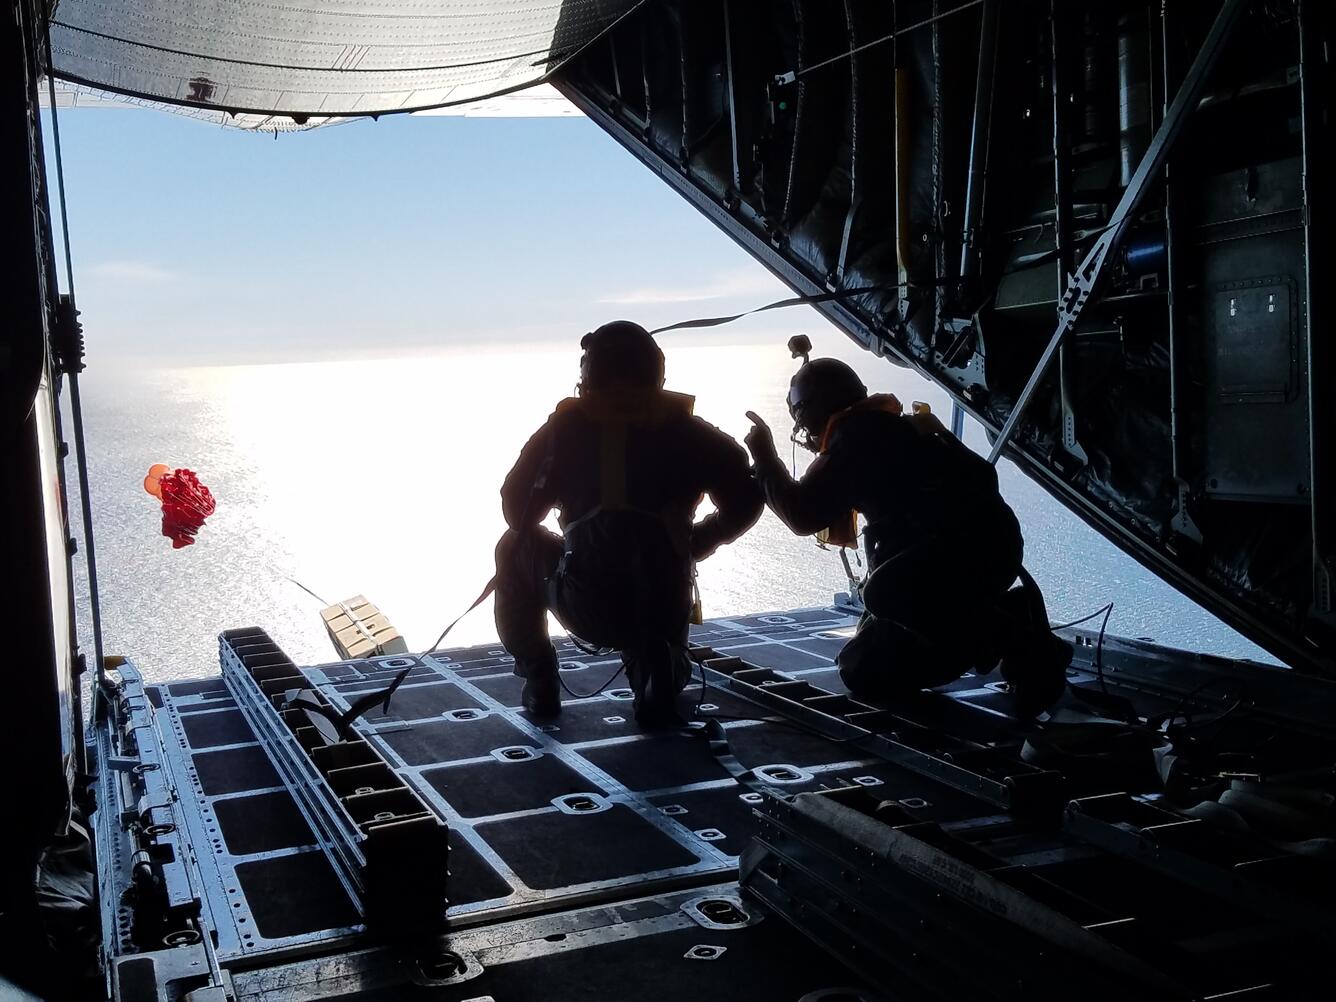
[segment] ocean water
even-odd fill
[[[486,345],[414,357],[185,369],[91,368],[82,382],[107,652],[130,655],[152,680],[194,677],[217,672],[217,634],[225,628],[263,626],[299,663],[322,663],[335,657],[318,615],[322,604],[286,579],[291,576],[331,603],[362,593],[381,607],[415,650],[425,647],[472,601],[492,572],[492,549],[503,528],[497,491],[524,441],[575,384],[578,351],[564,344]],[[1003,463],[1001,483],[1026,532],[1027,565],[1044,588],[1054,620],[1075,619],[1113,600],[1110,633],[1151,638],[1190,649],[1271,661],[1268,656],[1088,529],[1012,466]],[[714,617],[824,604],[847,585],[838,554],[791,535],[768,511],[752,532],[699,567],[705,614]],[[794,367],[778,336],[759,343],[706,345],[665,338],[669,387],[697,395],[697,413],[740,439],[748,427],[746,409],[763,414],[784,443],[789,427],[783,398]],[[176,551],[160,533],[158,503],[141,489],[144,473],[155,462],[194,469],[217,498],[217,510],[192,546]],[[916,376],[834,338],[817,348],[852,362],[871,388],[929,402],[944,419],[950,407],[944,395]],[[489,602],[459,624],[448,643],[462,646],[496,639]],[[966,439],[982,448],[977,427]]]

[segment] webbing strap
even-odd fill
[[[706,719],[704,728],[699,731],[705,738],[710,753],[738,784],[753,792],[762,793],[774,793],[773,789],[757,778],[753,769],[745,767],[737,758],[732,750],[725,729],[718,719]]]
[[[754,314],[799,305],[815,305],[828,302],[835,302],[877,292],[897,292],[902,289],[922,290],[949,286],[960,282],[959,278],[939,278],[912,280],[786,298],[734,315],[689,320],[651,330],[652,335],[683,329],[698,329],[724,325]],[[1031,255],[1002,271],[999,278],[1050,264],[1058,260],[1058,252],[1054,250]],[[1079,244],[1101,235],[1111,229],[1111,224],[1076,235],[1075,242]]]
[[[842,290],[805,296],[791,297],[773,302],[757,308],[733,315],[689,320],[656,329],[650,332],[653,335],[681,329],[698,329],[724,325],[754,314],[797,305],[812,305],[841,300],[871,293],[889,291],[898,287],[894,285],[879,285]]]
[[[352,701],[347,711],[341,712],[331,705],[318,702],[314,699],[300,692],[287,700],[287,708],[302,709],[315,713],[328,720],[333,724],[339,740],[346,740],[354,722],[377,703],[382,703],[382,713],[388,713],[391,698],[415,665],[410,665],[399,672],[390,684],[384,689],[363,695]]]
[[[497,582],[496,574],[485,585],[482,591],[470,606],[445,628],[432,646],[425,653],[430,653],[436,651],[445,638],[459,622],[480,605],[495,591]]]

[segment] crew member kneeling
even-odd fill
[[[526,679],[522,703],[536,717],[560,712],[558,660],[546,628],[549,609],[566,629],[585,642],[621,651],[639,720],[650,726],[675,720],[675,697],[691,677],[686,645],[693,601],[694,564],[747,531],[764,507],[742,447],[720,430],[693,415],[693,397],[664,390],[664,355],[652,337],[639,325],[619,320],[584,336],[578,397],[562,400],[546,423],[530,438],[501,489],[503,512],[509,528],[496,548],[496,623],[501,642],[516,659],[515,673]],[[557,536],[539,525],[555,507],[564,536]],[[706,494],[717,510],[693,525],[695,509]]]
[[[788,403],[797,442],[819,455],[796,483],[777,455],[770,430],[756,414],[747,413],[754,426],[744,439],[755,460],[755,476],[769,506],[794,533],[805,535],[821,532],[832,545],[856,546],[856,512],[867,518],[864,534],[869,577],[862,591],[866,612],[838,658],[842,678],[855,696],[884,699],[952,682],[970,669],[987,675],[1000,661],[1018,713],[1029,717],[1044,711],[1061,696],[1072,648],[1051,634],[1041,593],[1022,566],[1023,539],[1014,513],[1000,496],[995,468],[949,433],[931,413],[905,415],[898,400],[889,394],[870,395],[853,369],[836,359],[807,360],[791,381]]]

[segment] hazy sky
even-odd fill
[[[61,123],[78,291],[92,362],[147,355],[165,364],[259,361],[358,352],[378,353],[502,337],[518,340],[572,338],[609,318],[628,317],[650,325],[757,305],[786,294],[780,283],[585,118],[393,117],[280,136],[245,133],[147,109],[63,109]]]

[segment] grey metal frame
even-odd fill
[[[1086,305],[1098,292],[1105,267],[1119,248],[1154,177],[1161,172],[1174,144],[1199,100],[1214,66],[1246,6],[1246,0],[1224,0],[1222,7],[1146,152],[1104,230],[1069,277],[1059,304],[1058,324],[996,438],[988,459],[995,464],[1005,450],[1029,403],[1065,339],[1077,324]],[[1063,234],[1059,232],[1059,247],[1063,242]]]
[[[642,128],[629,128],[625,119],[630,117],[619,98],[587,80],[558,76],[552,83],[587,116],[781,280],[803,296],[825,293],[824,276],[813,276],[785,257],[769,230],[766,219],[734,192],[718,194],[686,164],[670,160],[650,142]],[[1155,536],[1138,520],[1121,520],[1109,508],[1096,503],[1067,480],[1063,472],[1027,445],[1012,443],[1008,454],[1032,477],[1087,524],[1115,542],[1132,557],[1187,595],[1293,664],[1315,666],[1313,648],[1293,637],[1279,633],[1224,589],[1213,587],[1186,567],[1176,547]],[[959,409],[979,422],[988,434],[998,436],[1002,430],[978,404],[962,394],[962,386],[937,367],[913,356],[900,344],[884,319],[862,309],[853,299],[813,305],[861,346],[901,366],[911,367],[951,395]],[[1164,159],[1152,169],[1150,151],[1142,158],[1139,185],[1158,175]],[[1229,0],[1221,9],[1221,15],[1236,18],[1246,4],[1241,0]],[[1174,525],[1185,537],[1194,535],[1190,522],[1180,516]],[[1320,499],[1314,505],[1314,518],[1330,523]],[[1186,88],[1180,88],[1175,103],[1186,108],[1190,96]],[[736,37],[728,49],[730,66],[734,65]],[[1103,253],[1107,255],[1111,230],[1104,233]],[[1161,127],[1157,139],[1171,139]],[[1320,491],[1330,499],[1332,490]]]

